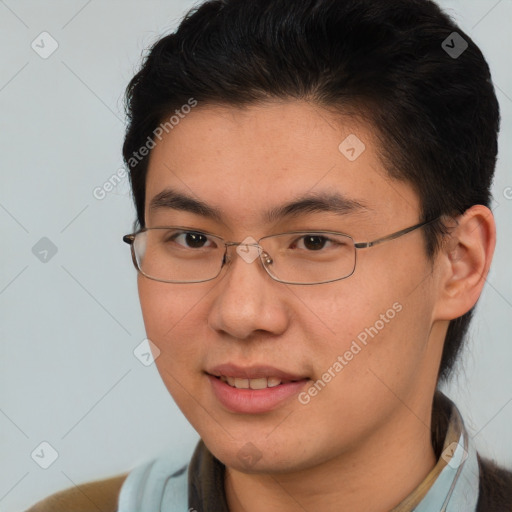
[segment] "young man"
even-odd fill
[[[512,508],[512,474],[479,457],[455,405],[435,389],[450,373],[489,270],[495,244],[495,224],[489,208],[500,114],[485,59],[472,41],[430,0],[301,0],[218,0],[204,3],[185,17],[177,31],[157,42],[127,89],[129,124],[123,149],[137,209],[137,230],[124,238],[131,246],[145,326],[165,386],[202,439],[190,461],[159,459],[107,483],[102,497],[97,483],[82,494],[102,509],[141,512],[185,510],[231,512],[316,510],[331,511],[503,511]]]

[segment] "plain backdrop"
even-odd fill
[[[45,496],[72,485],[125,472],[152,457],[168,452],[186,461],[199,438],[181,414],[162,383],[154,365],[145,366],[135,354],[145,335],[136,289],[136,274],[121,235],[130,232],[135,215],[126,178],[100,200],[92,193],[122,169],[121,148],[125,124],[122,103],[123,90],[138,67],[144,49],[162,35],[175,28],[181,16],[194,4],[190,1],[64,0],[0,0],[0,232],[0,512],[19,512]],[[479,451],[512,467],[512,373],[510,369],[512,358],[512,268],[512,152],[512,80],[510,53],[512,49],[512,2],[508,0],[440,1],[481,48],[490,64],[503,115],[493,204],[498,230],[498,243],[492,270],[477,309],[464,358],[446,392],[458,403]]]

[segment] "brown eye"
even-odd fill
[[[169,241],[174,241],[178,244],[186,248],[198,249],[206,247],[207,242],[209,241],[207,236],[201,233],[197,232],[179,232],[181,233],[176,233],[169,237]]]
[[[303,238],[304,242],[304,246],[309,250],[315,251],[323,248],[328,240],[328,239],[322,236],[316,235],[308,235],[304,237]]]

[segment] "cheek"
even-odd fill
[[[169,288],[169,284],[155,282],[140,276],[138,279],[138,290],[142,313],[147,335],[155,343],[160,347],[164,340],[166,331],[173,325],[176,314],[175,302]]]
[[[147,334],[153,333],[160,340],[165,341],[166,333],[170,333],[175,328],[179,328],[179,323],[180,319],[184,319],[192,312],[194,305],[194,299],[193,290],[187,289],[180,285],[176,284],[162,283],[139,276],[138,281],[138,291],[144,322]]]
[[[138,282],[139,295],[147,337],[157,346],[160,352],[155,361],[156,366],[164,384],[178,406],[190,420],[196,414],[193,397],[200,400],[205,376],[201,373],[205,352],[201,342],[205,338],[201,330],[206,328],[197,316],[205,313],[200,311],[203,303],[201,299],[207,292],[194,288],[151,281],[142,277]]]
[[[173,284],[161,283],[140,277],[138,281],[139,295],[144,323],[147,336],[160,350],[160,355],[156,361],[158,367],[174,373],[185,373],[183,361],[187,360],[188,368],[200,362],[199,343],[202,337],[200,332],[204,325],[196,318],[202,306],[200,290]]]
[[[312,341],[308,347],[314,359],[314,380],[299,398],[304,425],[321,417],[328,436],[318,440],[319,443],[331,443],[334,438],[341,443],[352,443],[368,435],[394,411],[401,408],[401,402],[396,397],[405,397],[414,386],[423,363],[424,341],[417,338],[425,334],[425,326],[418,322],[418,317],[421,313],[414,303],[401,297],[399,301],[394,300],[396,293],[381,298],[373,295],[371,305],[363,300],[364,294],[352,294],[351,300],[339,300],[324,309],[325,318],[328,312],[332,313],[330,327],[335,333],[325,337],[314,335],[315,329],[311,329],[308,336]]]
[[[418,278],[414,284],[408,276],[421,274],[418,269],[406,268],[408,264],[393,273],[363,273],[351,277],[352,282],[342,281],[329,293],[321,297],[320,287],[303,298],[304,303],[314,308],[314,315],[309,315],[312,321],[307,324],[308,338],[314,340],[314,347],[310,346],[316,372],[315,378],[335,383],[328,386],[333,392],[345,395],[354,393],[361,398],[384,395],[390,392],[378,378],[384,379],[391,389],[405,388],[414,378],[416,372],[423,363],[430,327],[433,290],[428,279]],[[318,327],[325,331],[326,336],[319,335]]]

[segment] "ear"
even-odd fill
[[[482,291],[490,266],[496,243],[496,227],[492,212],[486,207],[482,205],[474,205],[462,215],[456,218],[457,223],[447,236],[437,256],[438,276],[438,297],[434,311],[434,320],[450,320],[463,315],[475,305]]]

